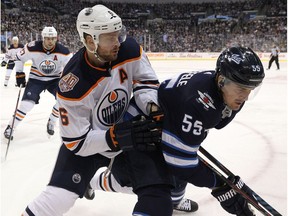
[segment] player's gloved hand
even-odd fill
[[[254,212],[253,211],[248,204],[247,200],[240,195],[240,194],[236,193],[234,189],[232,189],[229,185],[225,184],[225,185],[216,189],[212,190],[211,194],[219,201],[222,207],[223,208],[228,212],[235,215],[240,216],[254,216]],[[235,176],[233,183],[240,189],[247,193],[251,198],[253,198],[251,190],[248,188],[239,176]]]
[[[26,85],[26,80],[25,76],[26,77],[24,72],[16,72],[16,83],[19,88],[21,86],[21,87],[25,87]],[[22,84],[22,86],[20,85]]]
[[[6,61],[2,61],[1,66],[1,67],[5,67],[7,64],[7,62]]]
[[[138,115],[130,120],[122,123],[117,123],[109,129],[106,133],[106,140],[108,145],[112,151],[117,151],[121,150],[126,151],[136,149],[140,151],[152,151],[156,150],[157,146],[161,141],[161,130],[160,130],[157,122],[151,119],[147,118],[142,115]]]

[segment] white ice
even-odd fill
[[[287,63],[280,62],[281,70],[277,72],[275,64],[270,71],[266,71],[266,77],[260,91],[253,100],[249,101],[231,124],[221,130],[211,130],[203,146],[223,164],[235,174],[240,175],[245,182],[249,186],[273,207],[283,215],[287,215],[287,101]],[[1,66],[1,81],[0,85],[1,97],[1,153],[2,157],[1,172],[1,216],[20,216],[26,205],[44,189],[50,177],[60,144],[59,129],[57,125],[55,135],[48,139],[46,132],[46,124],[54,102],[53,98],[48,92],[42,93],[40,101],[19,125],[14,134],[14,139],[10,144],[7,160],[3,161],[7,146],[7,141],[3,137],[3,133],[11,116],[14,112],[19,88],[14,87],[14,71],[8,87],[4,88],[3,83],[6,70]],[[97,191],[94,201],[79,199],[71,210],[65,215],[74,216],[92,216],[130,215],[136,200],[136,196]],[[186,197],[197,201],[200,209],[195,213],[190,214],[175,212],[174,215],[217,216],[229,215],[221,207],[216,199],[211,196],[209,190],[189,185],[186,192]],[[192,70],[215,69],[215,61],[151,61],[161,81],[172,76],[177,73]],[[256,211],[256,215],[263,215]],[[265,68],[268,63],[264,62]]]

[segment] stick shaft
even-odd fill
[[[258,210],[265,215],[272,216],[270,215],[277,216],[281,216],[281,214],[277,211],[263,199],[256,193],[247,185],[246,185],[251,191],[253,195],[254,199],[253,199],[243,191],[233,184],[229,179],[224,176],[216,169],[210,164],[206,160],[199,156],[200,160],[210,168],[214,172],[225,182],[232,188],[237,192],[240,194],[251,204]],[[235,175],[227,168],[208,152],[202,147],[200,145],[199,151],[208,159],[215,165],[224,173],[228,176],[234,177]],[[257,202],[254,200],[255,198]]]

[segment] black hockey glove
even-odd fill
[[[19,88],[22,83],[22,87],[25,87],[26,85],[26,81],[25,77],[26,77],[24,72],[16,72],[16,83]]]
[[[116,124],[112,127],[106,132],[106,140],[108,145],[112,151],[117,151],[121,150],[126,151],[136,149],[140,151],[152,151],[156,150],[157,146],[161,141],[161,131],[157,122],[151,119],[146,119],[144,116],[140,115],[135,117],[128,121]]]
[[[225,185],[221,187],[213,190],[212,190],[211,194],[219,201],[222,207],[223,208],[228,212],[235,215],[240,216],[254,216],[253,210],[251,210],[246,199],[244,198],[228,185]],[[239,176],[235,176],[233,183],[239,188],[245,192],[252,198],[253,198],[251,190],[248,188]]]
[[[7,62],[6,61],[2,61],[1,66],[1,67],[5,67],[7,64]]]

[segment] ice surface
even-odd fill
[[[206,149],[235,174],[240,175],[245,182],[265,200],[283,215],[287,215],[287,67],[286,63],[280,62],[281,70],[272,69],[266,72],[266,78],[259,93],[253,100],[248,102],[232,123],[222,130],[211,130],[203,145]],[[54,98],[46,92],[41,95],[40,101],[19,125],[14,134],[14,139],[10,144],[7,160],[1,164],[1,216],[20,216],[28,203],[41,192],[47,184],[52,171],[60,144],[59,129],[57,125],[55,135],[48,139],[46,132],[46,124],[54,102]],[[97,191],[96,198],[92,201],[77,199],[76,205],[65,215],[74,216],[92,216],[130,215],[137,196]],[[3,84],[5,73],[2,66],[0,70],[1,81],[0,85],[1,97],[1,149],[2,161],[6,150],[7,142],[3,137],[3,133],[14,110],[19,89],[14,86],[14,71],[8,87],[4,88]],[[215,61],[175,61],[151,61],[161,81],[172,76],[177,73],[193,70],[210,69],[215,69]],[[209,190],[189,185],[185,196],[199,202],[199,210],[191,215],[200,216],[220,216],[231,215],[224,212],[216,199],[211,196]],[[175,212],[175,215],[190,215],[183,213]],[[266,68],[268,63],[264,62]],[[261,215],[258,211],[256,215]]]

